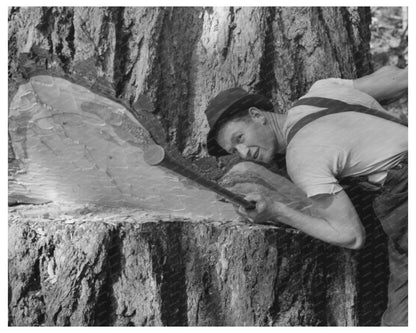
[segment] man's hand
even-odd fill
[[[249,220],[253,223],[259,223],[270,222],[275,223],[280,222],[292,227],[300,230],[313,237],[332,244],[352,249],[358,249],[363,246],[365,238],[365,230],[352,204],[347,195],[343,190],[334,194],[328,194],[318,195],[311,198],[313,204],[308,213],[304,213],[285,204],[262,195],[258,193],[250,193],[245,196],[246,201],[256,201],[256,208],[252,210],[246,210],[241,207],[237,210],[238,213]]]
[[[256,203],[255,209],[247,210],[241,206],[237,209],[237,213],[247,219],[252,223],[260,223],[270,221],[274,217],[276,217],[275,205],[279,204],[267,197],[266,197],[259,193],[250,193],[245,196],[246,201],[252,201]]]

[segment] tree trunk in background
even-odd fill
[[[9,77],[12,87],[20,79],[19,63],[22,53],[31,53],[31,61],[54,70],[78,74],[92,81],[102,78],[113,84],[115,96],[134,102],[142,93],[150,97],[165,127],[171,143],[176,145],[187,155],[204,155],[203,144],[208,127],[204,112],[209,99],[225,88],[240,86],[250,91],[262,93],[284,110],[307,90],[310,85],[318,79],[332,77],[352,78],[370,71],[369,54],[369,36],[370,10],[365,8],[275,8],[271,7],[169,8],[9,8]]]
[[[358,310],[364,310],[365,289],[372,289],[357,279],[357,264],[372,253],[367,248],[358,254],[329,246],[283,228],[249,227],[230,228],[223,220],[214,225],[189,221],[160,221],[136,216],[130,222],[125,211],[98,219],[99,212],[66,212],[64,218],[50,217],[47,206],[12,207],[9,220],[9,307],[10,325],[338,325],[377,324],[385,301],[384,284],[379,293],[380,304],[372,304],[371,319],[362,317]],[[206,156],[204,140],[208,127],[204,112],[209,99],[224,89],[236,86],[265,95],[284,111],[318,79],[330,77],[354,78],[371,71],[369,55],[369,34],[370,12],[367,8],[316,7],[310,8],[255,7],[187,8],[34,8],[9,8],[9,97],[34,68],[81,78],[118,98],[134,103],[144,95],[150,98],[154,111],[165,129],[167,141],[185,156],[209,169],[213,179],[224,173],[215,159]],[[13,163],[13,152],[9,144],[9,161]],[[227,157],[220,165],[232,163]]]

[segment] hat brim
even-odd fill
[[[255,94],[250,94],[243,97],[232,104],[226,109],[222,113],[218,118],[215,123],[210,130],[207,135],[207,149],[209,154],[213,156],[220,157],[220,156],[229,155],[229,153],[220,146],[217,141],[215,137],[220,125],[221,121],[235,114],[244,109],[248,109],[250,107],[257,107],[263,110],[271,110],[273,107],[273,105],[268,99],[261,95]]]

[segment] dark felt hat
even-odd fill
[[[210,128],[207,137],[207,147],[209,155],[220,156],[229,154],[219,146],[215,138],[215,134],[222,120],[229,117],[238,112],[249,108],[253,106],[257,107],[260,109],[269,111],[273,108],[273,104],[265,97],[257,94],[251,94],[240,88],[232,88],[223,91],[213,98],[211,99],[205,112]]]

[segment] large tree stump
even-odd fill
[[[105,211],[87,207],[65,210],[49,204],[41,207],[20,206],[11,210],[9,229],[9,325],[120,325],[124,326],[185,325],[257,325],[357,325],[357,317],[354,309],[356,298],[355,264],[349,251],[327,245],[295,231],[265,226],[252,226],[235,222],[194,222],[190,220],[172,220],[128,209]]]

